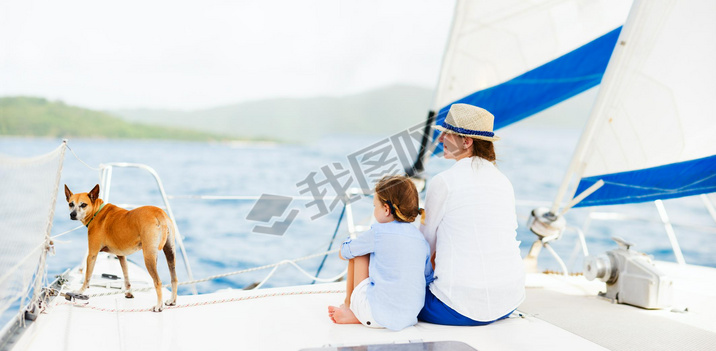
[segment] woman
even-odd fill
[[[515,213],[514,192],[510,182],[496,167],[493,141],[500,139],[492,132],[494,116],[482,108],[464,104],[453,104],[450,109],[444,123],[435,128],[443,132],[438,139],[443,144],[444,158],[458,161],[451,168],[434,177],[428,187],[425,205],[425,223],[420,229],[430,245],[434,269],[434,279],[427,287],[425,305],[417,318],[423,321],[451,325],[485,325],[506,317],[524,300],[524,270],[516,237],[517,222]]]

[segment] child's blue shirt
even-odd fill
[[[351,259],[355,257],[370,254],[369,273],[369,285],[367,289],[367,294],[373,316],[380,325],[392,330],[399,330],[417,323],[417,316],[424,304],[426,280],[433,270],[429,260],[429,245],[420,231],[413,224],[395,221],[388,223],[378,223],[373,225],[370,230],[353,239],[348,238],[341,246],[341,256],[346,259]]]

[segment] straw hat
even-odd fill
[[[472,138],[490,141],[496,141],[501,138],[495,136],[493,131],[494,117],[491,113],[484,109],[472,105],[457,103],[452,105],[444,121],[441,126],[435,126],[434,128],[445,133],[449,133]]]

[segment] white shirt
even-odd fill
[[[461,159],[449,169],[435,176],[428,186],[425,203],[426,224],[420,229],[430,245],[431,253],[437,251],[435,263],[435,279],[430,285],[431,292],[444,303],[461,314],[476,321],[492,321],[505,315],[520,305],[525,296],[524,283],[525,275],[516,234],[517,223],[515,209],[514,191],[508,179],[490,162],[478,157]]]

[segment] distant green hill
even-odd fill
[[[238,138],[203,132],[199,132],[185,129],[162,127],[131,123],[107,113],[67,105],[59,101],[49,101],[43,98],[29,97],[0,97],[0,135],[56,137],[61,138],[121,138],[144,139],[171,139],[197,141],[222,140],[229,140]]]
[[[29,97],[10,97],[0,98],[0,135],[63,137],[166,139],[193,140],[199,141],[240,139],[308,142],[317,138],[333,135],[363,135],[388,136],[424,122],[434,94],[431,90],[415,86],[395,85],[342,97],[277,98],[246,102],[207,109],[190,111],[137,109],[102,112],[67,105],[61,102]],[[519,124],[530,127],[574,128],[583,126],[596,96],[596,88],[539,113]]]
[[[429,89],[414,86],[394,85],[351,95],[337,97],[277,98],[252,101],[206,109],[189,111],[140,109],[111,111],[111,113],[131,122],[178,127],[214,133],[220,133],[243,138],[268,138],[289,141],[307,142],[321,137],[333,135],[365,135],[385,137],[424,122],[432,103],[434,92]],[[559,128],[582,128],[596,96],[596,89],[592,89],[574,98],[543,111],[518,124],[528,127]]]
[[[128,121],[187,128],[215,133],[221,133],[244,138],[268,138],[289,141],[305,142],[325,136],[346,134],[387,136],[424,122],[432,101],[433,92],[428,89],[411,86],[396,85],[347,96],[335,97],[291,98],[280,98],[252,101],[209,109],[190,111],[156,110],[118,110],[110,112]]]

